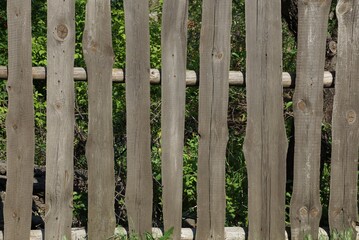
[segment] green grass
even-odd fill
[[[334,240],[355,240],[356,238],[356,233],[353,229],[349,229],[342,232],[334,231],[331,232],[330,237],[329,239]],[[326,240],[329,238],[326,236],[320,235],[318,240]],[[309,235],[305,237],[304,240],[313,240],[314,238],[310,235]]]

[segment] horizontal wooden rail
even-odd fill
[[[240,227],[226,227],[225,230],[226,240],[246,240],[247,231]],[[71,240],[82,240],[86,239],[87,234],[85,229],[81,228],[72,228],[72,235]],[[181,228],[181,240],[193,240],[195,233],[195,229],[187,228]],[[42,230],[32,230],[30,236],[30,240],[42,240],[44,235]],[[163,234],[161,229],[157,228],[152,228],[152,233],[153,237],[161,237]],[[321,228],[320,227],[319,233],[320,239],[325,239],[325,240],[329,239],[327,231]],[[127,230],[121,227],[120,228],[116,228],[115,233],[121,236],[127,236]],[[3,240],[3,233],[4,232],[0,231],[0,240]],[[359,240],[359,233],[356,238],[356,240]],[[286,239],[288,239],[288,235],[286,233]],[[357,227],[357,231],[359,232],[359,227]]]
[[[235,86],[241,86],[245,85],[245,78],[243,73],[239,71],[229,71],[229,84]],[[282,84],[284,88],[293,88],[295,85],[295,74],[283,72],[282,77]],[[193,86],[198,85],[198,80],[196,72],[192,70],[187,70],[186,75],[186,86]],[[33,67],[32,70],[34,80],[46,80],[46,67]],[[87,81],[87,73],[84,68],[74,67],[74,81]],[[125,83],[125,77],[124,70],[120,69],[112,69],[112,78],[114,82]],[[328,88],[334,87],[334,74],[326,71],[323,77],[323,87]],[[150,84],[160,84],[161,82],[160,70],[156,69],[151,69],[150,74]],[[7,66],[0,66],[0,79],[7,79],[8,75]]]

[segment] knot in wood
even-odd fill
[[[306,111],[307,107],[307,105],[304,100],[299,100],[297,104],[298,109],[304,112]]]
[[[17,17],[21,16],[21,9],[19,8],[15,8],[15,16]]]
[[[61,101],[57,101],[55,104],[55,108],[58,110],[59,110],[63,107],[63,103]]]
[[[67,26],[64,24],[59,24],[58,26],[57,24],[56,31],[57,36],[60,40],[64,40],[68,35],[68,31],[69,31]]]
[[[216,60],[221,60],[223,57],[223,52],[219,51],[218,51],[215,49],[213,49],[212,54],[212,58],[214,58]]]
[[[335,209],[332,211],[331,212],[331,216],[334,218],[338,217],[342,214],[343,210],[342,208],[338,208],[340,209]]]
[[[351,110],[346,113],[346,118],[349,124],[351,124],[355,123],[357,117],[356,116],[356,112],[353,110]]]
[[[19,218],[16,212],[12,212],[14,213],[12,215],[13,219],[16,219],[14,220],[18,222],[20,220],[20,216]]]
[[[310,212],[310,216],[313,218],[317,217],[319,214],[319,209],[317,208],[312,208]]]
[[[301,218],[303,218],[307,217],[308,213],[308,208],[306,207],[301,207],[299,210],[299,214]]]
[[[349,1],[339,1],[337,5],[336,11],[338,16],[346,14],[347,13],[351,10],[352,10],[352,3]]]

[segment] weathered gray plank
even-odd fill
[[[124,0],[125,16],[126,42],[126,112],[127,122],[126,126],[127,134],[127,173],[126,196],[126,203],[130,233],[136,233],[142,235],[146,232],[150,232],[152,225],[152,202],[153,190],[151,162],[150,135],[150,86],[149,82],[150,66],[149,29],[149,5],[148,0]]]
[[[112,44],[111,21],[111,9],[110,0],[99,1],[93,0],[88,0],[86,8],[86,13],[85,28],[83,40],[84,55],[87,67],[88,77],[89,116],[88,137],[86,148],[86,155],[88,163],[88,185],[89,189],[88,194],[88,203],[89,207],[88,216],[88,221],[89,239],[107,239],[113,235],[115,227],[114,199],[115,191],[114,159],[113,140],[112,105],[112,68],[114,60],[114,56]]]
[[[322,78],[324,69],[325,53],[325,48],[327,32],[328,17],[331,0],[300,0],[298,3],[298,42],[297,73],[296,88],[293,101],[294,105],[295,133],[294,174],[293,192],[290,211],[292,239],[302,240],[306,235],[310,235],[317,240],[320,219],[322,211],[319,196],[320,158],[321,130],[321,124],[323,113],[323,89]]]
[[[46,225],[45,230],[46,239],[62,239],[65,237],[70,239],[71,235],[72,215],[73,177],[74,173],[73,166],[73,151],[74,129],[75,120],[74,117],[74,92],[73,69],[75,46],[75,0],[68,1],[48,1],[48,13],[47,17],[48,23],[47,37],[48,41],[47,46],[48,51],[47,54],[48,63],[47,74],[47,128],[46,151],[46,199],[47,209],[45,221]]]
[[[281,0],[275,0],[271,1],[263,0],[258,1],[246,0],[246,40],[247,58],[246,62],[247,74],[246,88],[247,98],[248,116],[244,149],[248,172],[248,185],[249,239],[285,239],[285,195],[287,142],[283,114],[283,105],[281,80],[282,70],[282,49]]]
[[[162,129],[162,175],[163,197],[163,207],[164,225],[165,231],[174,226],[172,239],[177,240],[181,239],[182,215],[183,169],[184,124],[185,120],[185,103],[186,81],[187,36],[187,28],[188,0],[165,0],[163,5],[162,28],[162,105],[161,125]]]
[[[31,0],[13,0],[7,2],[8,34],[9,74],[7,85],[8,97],[8,111],[6,121],[7,147],[7,189],[4,209],[5,235],[5,239],[14,240],[29,239],[30,235],[32,204],[32,189],[33,175],[34,153],[35,144],[34,139],[34,117],[33,96],[31,47]]]
[[[230,36],[231,22],[232,0],[209,0],[203,2],[201,35],[200,44],[200,73],[199,102],[199,134],[200,134],[199,147],[197,191],[198,196],[197,201],[197,213],[198,217],[196,239],[224,239],[225,207],[226,207],[225,190],[225,169],[226,149],[228,137],[227,117],[228,105],[228,92],[229,84],[228,80],[230,56]]]
[[[359,0],[353,0],[347,1],[339,0],[337,7],[337,15],[339,23],[338,44],[338,50],[337,73],[333,112],[332,137],[331,179],[329,214],[329,219],[331,231],[337,231],[342,232],[351,229],[355,230],[358,211],[357,206],[358,160],[359,138],[359,78],[359,44],[358,40],[359,36]],[[356,234],[351,237],[354,239]]]

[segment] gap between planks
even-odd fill
[[[229,84],[235,86],[243,86],[245,83],[245,78],[243,73],[239,71],[229,71]],[[286,72],[282,72],[282,84],[284,88],[293,88],[295,84],[295,78],[293,74]],[[46,67],[32,67],[33,80],[46,80]],[[325,71],[323,77],[323,87],[328,88],[334,87],[335,74],[330,72]],[[196,72],[192,70],[187,70],[186,75],[186,86],[193,86],[198,85],[198,80]],[[87,73],[84,68],[74,67],[74,81],[87,81]],[[125,77],[124,70],[120,69],[112,69],[112,78],[113,82],[125,83]],[[150,69],[150,84],[160,84],[161,82],[160,70],[156,69]],[[0,66],[0,79],[7,79],[8,75],[7,66]]]
[[[225,240],[245,240],[247,236],[246,237],[247,232],[244,228],[238,227],[225,227],[225,236],[226,234]],[[82,228],[72,228],[72,240],[85,240],[87,236],[86,234],[86,230]],[[181,228],[181,240],[193,240],[195,233],[195,229],[187,228]],[[30,236],[30,240],[44,240],[44,230],[32,230]],[[152,234],[155,239],[157,239],[163,236],[162,230],[158,228],[152,228]],[[328,233],[324,229],[320,228],[319,232],[319,236],[324,240],[329,240]],[[123,236],[128,234],[127,233],[126,229],[122,228],[116,228],[115,233]],[[356,228],[357,233],[356,240],[359,240],[359,225]],[[3,231],[0,231],[0,240],[4,239],[3,235]],[[289,238],[286,232],[286,240]]]

